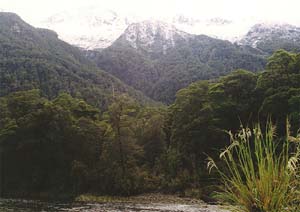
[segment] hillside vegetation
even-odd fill
[[[99,67],[115,76],[138,90],[142,91],[147,96],[159,101],[170,104],[174,101],[176,92],[180,89],[186,87],[191,83],[200,80],[214,79],[227,74],[236,69],[244,69],[256,72],[263,69],[266,63],[266,54],[249,46],[241,46],[222,40],[216,39],[203,35],[196,36],[187,34],[185,39],[175,40],[174,46],[166,48],[166,45],[160,42],[160,34],[155,35],[153,43],[148,47],[142,46],[144,41],[136,40],[134,44],[124,38],[127,35],[125,30],[125,34],[120,37],[113,45],[99,52],[95,51],[91,51],[87,52],[87,57],[96,63]]]
[[[224,130],[239,131],[241,122],[250,125],[258,121],[264,122],[270,115],[277,128],[277,136],[274,142],[280,142],[280,138],[285,135],[285,122],[288,115],[292,126],[291,133],[295,133],[300,126],[300,83],[300,55],[280,50],[270,57],[265,71],[257,74],[242,70],[237,70],[215,81],[201,81],[194,83],[178,92],[174,103],[167,109],[145,107],[127,95],[116,95],[107,110],[101,111],[82,100],[74,98],[67,94],[62,94],[52,100],[48,100],[40,95],[41,91],[35,90],[16,92],[1,98],[0,125],[0,139],[3,150],[2,171],[3,193],[9,196],[42,192],[56,195],[61,193],[76,194],[91,192],[101,194],[129,195],[149,191],[159,191],[178,192],[185,195],[197,195],[203,198],[210,192],[207,185],[212,176],[208,176],[206,165],[207,154],[217,158],[218,153],[217,149],[225,147],[229,140]]]
[[[152,101],[139,92],[121,82],[120,80],[105,72],[99,69],[83,56],[80,50],[58,39],[57,34],[50,30],[34,28],[23,21],[16,14],[10,13],[0,13],[0,97],[16,91],[35,89],[40,89],[43,95],[49,98],[54,98],[61,92],[67,92],[76,97],[83,98],[90,103],[102,107],[107,106],[109,100],[113,92],[120,93],[126,93],[144,103]]]

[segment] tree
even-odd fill
[[[134,190],[136,185],[135,178],[138,174],[136,169],[137,167],[137,161],[141,159],[143,154],[142,148],[138,145],[135,134],[136,126],[136,118],[139,111],[139,107],[135,101],[125,95],[115,96],[115,101],[109,106],[108,111],[104,114],[104,118],[107,122],[111,124],[113,130],[114,136],[113,140],[110,147],[110,151],[107,156],[106,160],[115,161],[114,172],[117,170],[115,174],[116,182],[115,183],[116,189],[127,194]]]
[[[143,148],[144,156],[144,160],[140,162],[145,165],[152,170],[158,161],[159,161],[160,157],[165,150],[165,133],[163,130],[165,111],[160,108],[143,108],[138,115],[137,119],[137,136],[139,145]]]

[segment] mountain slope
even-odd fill
[[[86,55],[97,64],[101,68],[111,73],[118,78],[156,100],[170,103],[174,100],[176,91],[192,82],[202,79],[209,79],[224,75],[235,69],[241,68],[252,70],[262,70],[265,64],[264,53],[253,48],[236,45],[229,42],[202,35],[197,36],[182,32],[174,27],[163,23],[157,22],[153,23],[143,22],[138,24],[134,24],[128,27],[122,35],[109,47],[100,52],[90,52]]]
[[[122,82],[109,74],[100,70],[84,57],[80,50],[58,39],[56,33],[48,30],[35,28],[26,23],[14,13],[0,13],[0,97],[14,91],[32,89],[36,88],[41,89],[44,95],[50,98],[56,97],[59,92],[67,92],[77,97],[81,97],[90,102],[99,106],[105,106],[113,91],[122,93],[126,92],[137,99],[144,101],[150,101],[140,93],[122,83]]]
[[[241,46],[235,45],[227,41],[216,39],[204,35],[200,35],[192,38],[186,43],[178,45],[171,51],[159,60],[156,65],[163,74],[155,84],[152,94],[157,99],[163,100],[167,97],[167,102],[171,102],[175,96],[176,92],[180,89],[187,86],[191,83],[200,80],[214,79],[220,76],[226,75],[236,69],[244,69],[254,71],[264,70],[265,62],[265,56],[255,49]]]

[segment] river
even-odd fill
[[[38,212],[42,211],[44,212],[65,211],[78,212],[76,211],[91,212],[142,212],[201,212],[230,212],[226,210],[221,209],[217,206],[212,205],[208,205],[204,203],[145,203],[122,203],[118,202],[102,203],[71,203],[47,202],[27,200],[4,199],[0,199],[0,212]]]

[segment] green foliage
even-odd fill
[[[285,136],[285,125],[286,117],[288,116],[292,125],[291,131],[295,133],[300,126],[300,106],[299,101],[300,85],[298,80],[300,76],[299,67],[299,55],[279,50],[270,58],[266,71],[256,74],[247,71],[241,70],[234,71],[226,76],[214,81],[200,81],[192,84],[188,87],[178,92],[174,104],[169,107],[165,130],[167,137],[168,150],[165,157],[164,168],[166,170],[166,176],[174,179],[182,175],[183,172],[188,172],[189,177],[180,182],[191,187],[198,187],[197,182],[205,182],[210,177],[205,174],[205,161],[206,155],[216,155],[216,149],[223,148],[228,142],[224,130],[238,131],[240,127],[240,123],[247,123],[251,127],[252,124],[259,121],[262,123],[271,115],[273,122],[277,124],[278,128],[278,137]]]
[[[275,137],[275,127],[270,123],[268,123],[264,133],[259,125],[252,129],[246,128],[242,128],[240,132],[235,135],[229,132],[231,144],[218,156],[224,161],[226,169],[219,169],[215,163],[211,158],[208,164],[208,169],[216,168],[222,179],[223,185],[223,193],[219,193],[219,197],[227,201],[228,203],[236,205],[236,211],[251,212],[255,211],[268,212],[296,211],[295,206],[299,201],[299,187],[297,187],[297,175],[299,171],[300,149],[298,143],[291,145],[291,142],[299,142],[299,138],[291,137],[288,132],[283,143],[278,144]]]
[[[242,70],[238,70],[225,77],[220,78],[217,82],[213,83],[208,81],[202,81],[191,84],[188,88],[180,90],[177,94],[176,101],[169,108],[171,118],[170,123],[171,127],[168,130],[170,135],[169,154],[174,155],[175,150],[177,157],[176,161],[180,161],[173,170],[179,174],[184,171],[189,173],[192,177],[190,183],[195,184],[195,179],[206,178],[204,169],[206,154],[211,153],[217,148],[220,148],[227,143],[224,136],[223,129],[238,129],[241,120],[247,122],[253,120],[259,108],[255,94],[256,80],[257,78],[255,74]],[[170,161],[171,165],[174,162]]]
[[[71,167],[72,161],[79,161],[84,164],[90,163],[98,153],[93,149],[92,142],[82,136],[82,132],[86,131],[90,133],[96,128],[95,140],[102,143],[102,136],[104,129],[100,128],[99,121],[95,120],[98,110],[94,109],[92,114],[88,105],[84,102],[74,99],[69,96],[64,94],[51,101],[49,101],[39,96],[37,89],[32,91],[14,93],[1,99],[6,103],[7,117],[3,120],[12,120],[15,124],[14,130],[8,136],[4,133],[10,129],[10,125],[3,124],[0,139],[5,148],[4,159],[4,183],[7,190],[22,189],[29,191],[35,191],[48,190],[52,188],[59,190],[66,189],[70,189],[69,175]],[[68,100],[68,104],[66,105],[62,99]]]
[[[147,108],[143,108],[133,99],[125,95],[117,96],[106,112],[102,113],[96,108],[88,104],[84,100],[76,99],[65,93],[61,93],[57,98],[50,100],[42,97],[39,89],[12,93],[7,96],[0,98],[1,109],[0,114],[0,142],[3,149],[1,167],[2,165],[2,180],[3,190],[6,195],[17,195],[23,191],[28,193],[41,192],[59,193],[64,192],[75,194],[86,192],[95,192],[105,194],[113,194],[126,195],[156,188],[159,182],[159,178],[152,174],[156,168],[157,161],[164,150],[164,135],[160,127],[163,122],[163,110]]]

